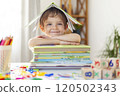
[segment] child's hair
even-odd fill
[[[45,19],[46,21],[48,18],[49,17],[54,17],[58,15],[63,21],[64,22],[64,26],[66,29],[67,22],[68,22],[66,17],[64,13],[60,10],[54,7],[51,7],[51,8],[45,11],[42,15],[40,19],[40,24],[43,28],[44,26]]]

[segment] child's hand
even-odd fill
[[[60,45],[80,45],[80,43],[74,42],[62,41],[60,41]]]
[[[60,45],[71,45],[70,42],[64,41],[60,41]]]
[[[80,45],[80,43],[76,42],[71,42],[71,45]]]

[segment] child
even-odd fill
[[[80,37],[79,35],[75,33],[65,34],[66,31],[68,27],[67,23],[68,21],[64,13],[60,10],[54,7],[52,7],[50,8],[43,13],[40,19],[40,26],[41,30],[46,34],[44,35],[38,36],[33,38],[29,40],[29,46],[30,48],[35,46],[44,45],[54,44],[57,45],[79,45],[80,43],[81,38]]]

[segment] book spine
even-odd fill
[[[86,64],[84,63],[91,63],[93,61],[89,60],[84,60],[80,61],[70,60],[72,61],[64,60],[58,60],[60,61],[53,60],[49,60],[45,59],[47,60],[38,60],[33,62],[34,64],[34,62],[38,63],[42,62],[41,63],[45,62],[44,63],[50,62],[59,63],[65,63],[63,64],[67,63],[65,64],[70,63],[74,63],[78,64],[82,63]]]
[[[55,57],[63,56],[61,57],[70,56],[77,56],[75,57],[80,56],[90,56],[90,53],[78,53],[74,54],[75,53],[71,54],[34,54],[35,57],[54,57],[57,56]]]
[[[60,52],[60,51],[48,52],[42,52],[38,51],[40,52],[34,52],[34,54],[52,54],[65,53],[65,54],[68,53],[90,53],[90,51],[66,51]]]

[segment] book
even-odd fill
[[[58,70],[56,69],[61,70],[66,70],[70,69],[68,70],[73,69],[77,69],[86,68],[90,68],[90,65],[84,65],[86,66],[82,65],[84,66],[31,66],[28,68],[32,70],[33,69],[47,70]]]
[[[42,56],[43,57],[43,56],[90,56],[90,52],[85,52],[85,51],[83,51],[81,53],[63,53],[61,52],[61,53],[53,53],[52,52],[50,53],[48,52],[48,53],[45,52],[45,53],[38,53],[36,54],[36,53],[34,53],[34,56],[36,56],[36,57],[38,56],[38,57],[41,57]],[[51,53],[52,53],[52,54]]]
[[[85,67],[90,68],[91,66],[92,65],[88,65],[74,66],[46,66],[42,65],[44,66],[31,66],[28,68],[32,70],[33,69],[47,70],[58,70],[56,69],[63,70],[72,69],[76,69],[87,68]]]
[[[90,46],[86,45],[55,45],[49,46],[51,45],[47,45],[43,46],[36,46],[34,47],[33,56],[33,60],[32,58],[30,67],[33,68],[37,68],[37,69],[41,68],[43,69],[45,67],[49,69],[55,68],[62,69],[62,67],[70,69],[86,67],[86,66],[89,67],[91,65],[92,61],[90,59]]]
[[[90,46],[84,45],[56,45],[52,46],[35,46],[33,51],[35,52],[33,53],[46,52],[68,52],[71,53],[69,52],[73,53],[77,51],[79,52],[80,51],[90,51]]]
[[[26,27],[28,27],[35,22],[36,22],[36,25],[34,29],[32,30],[34,31],[38,28],[40,19],[42,15],[44,12],[52,7],[54,7],[58,9],[64,13],[68,21],[68,27],[72,32],[76,29],[75,28],[72,23],[73,22],[76,24],[83,25],[75,19],[67,13],[62,9],[55,4],[53,3],[51,4],[42,12],[35,18],[30,22],[28,23]],[[72,22],[71,23],[71,21],[72,21]]]
[[[59,51],[53,52],[42,52],[38,51],[40,52],[32,52],[35,54],[59,54],[57,53],[61,54],[59,53],[64,54],[71,53],[69,54],[76,53],[89,53],[91,51],[69,51],[61,52],[63,51],[59,52],[61,51],[57,52]]]
[[[65,66],[84,66],[91,65],[92,61],[89,61],[89,63],[80,63],[78,64],[74,62],[71,64],[68,63],[64,64],[60,63],[62,64],[58,63],[36,63],[38,62],[31,63],[30,67],[31,66],[35,66],[33,67],[37,66],[35,67],[40,66],[62,66],[60,67]]]

